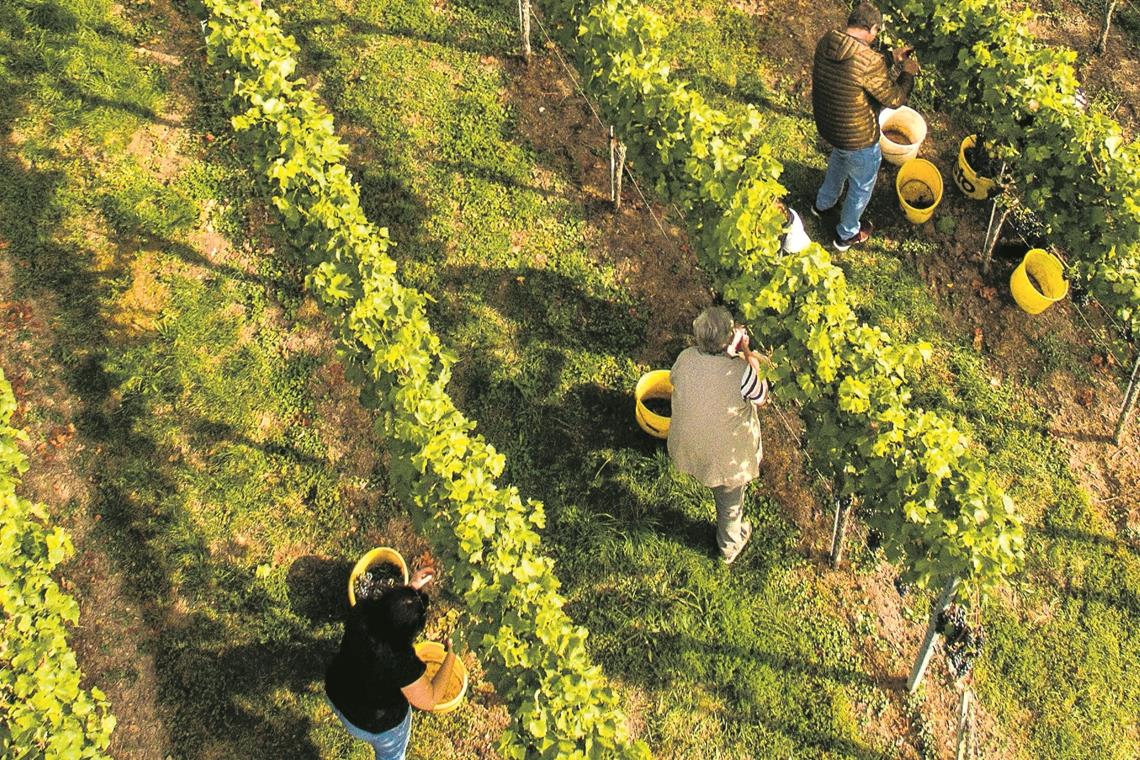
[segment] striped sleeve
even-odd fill
[[[751,364],[747,364],[741,380],[741,394],[744,399],[757,404],[762,403],[765,397],[767,389],[766,382],[758,377]]]

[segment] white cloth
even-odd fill
[[[788,253],[799,253],[810,245],[811,241],[804,228],[802,220],[796,211],[792,209],[788,209],[792,216],[792,220],[784,229],[784,234],[781,245],[782,249]]]

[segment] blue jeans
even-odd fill
[[[387,731],[377,734],[366,731],[354,725],[330,702],[333,711],[344,725],[350,735],[368,743],[373,747],[376,760],[404,760],[406,751],[410,738],[412,710],[410,706],[406,717],[399,725]]]
[[[860,219],[871,198],[882,157],[880,146],[877,142],[871,146],[857,150],[832,149],[824,182],[817,195],[816,204],[817,209],[830,209],[836,205],[846,182],[848,185],[848,192],[841,211],[840,223],[835,230],[839,239],[849,239],[860,232]]]

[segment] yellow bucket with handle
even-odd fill
[[[1029,314],[1039,314],[1067,295],[1069,290],[1069,283],[1064,276],[1064,266],[1060,260],[1042,249],[1031,249],[1011,275],[1010,284],[1012,295],[1019,306]]]
[[[931,218],[943,195],[943,182],[940,172],[932,163],[924,159],[912,159],[903,164],[896,178],[896,189],[901,207],[907,219],[914,224],[924,223]]]
[[[658,414],[648,409],[643,402],[647,399],[660,399],[671,400],[673,388],[670,381],[670,370],[656,370],[645,374],[639,380],[635,389],[635,418],[641,428],[650,435],[662,439],[667,439],[670,425],[670,417]]]
[[[977,135],[969,135],[961,142],[958,158],[958,166],[954,176],[955,183],[962,192],[968,197],[975,200],[986,200],[997,185],[996,180],[979,175],[975,169],[969,163],[966,157],[966,151],[973,149],[976,144]]]
[[[462,702],[467,690],[469,681],[467,668],[459,657],[456,657],[447,686],[444,701],[439,702],[431,711],[436,714],[448,713],[458,708]],[[416,655],[427,665],[426,676],[430,681],[439,670],[446,656],[446,649],[442,644],[432,641],[426,641],[415,644]]]
[[[368,552],[359,559],[351,572],[348,583],[348,595],[350,606],[355,606],[356,601],[355,590],[355,583],[358,577],[362,575],[375,565],[380,564],[390,564],[399,568],[402,574],[404,584],[409,583],[409,573],[407,565],[401,554],[394,549],[387,547],[378,547]]]

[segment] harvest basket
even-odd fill
[[[1010,284],[1012,295],[1019,306],[1028,314],[1039,314],[1067,295],[1070,286],[1064,275],[1064,268],[1061,261],[1042,249],[1031,249],[1011,275]]]
[[[355,592],[355,585],[357,578],[375,565],[385,563],[397,566],[401,571],[403,578],[403,583],[407,584],[409,580],[409,574],[407,565],[400,553],[390,547],[378,547],[368,552],[359,559],[351,572],[348,582],[348,597],[350,606],[355,606],[356,601]]]
[[[437,704],[431,712],[438,714],[450,712],[456,709],[462,702],[468,687],[468,672],[461,659],[457,657],[453,666],[450,679],[445,694],[445,700]],[[430,680],[438,671],[446,657],[446,649],[441,643],[430,641],[426,641],[415,644],[416,655],[427,665],[426,677]]]
[[[649,435],[662,439],[667,439],[670,425],[670,417],[658,414],[647,408],[643,402],[646,399],[671,399],[673,388],[670,381],[670,370],[656,370],[643,375],[638,382],[635,389],[635,417],[640,427]]]
[[[927,125],[922,116],[916,111],[906,106],[897,109],[885,108],[880,112],[879,119],[881,133],[879,145],[884,159],[893,164],[900,166],[917,157],[921,145],[927,135]],[[887,132],[896,132],[907,137],[908,143],[897,142],[887,137]]]
[[[896,178],[896,189],[901,207],[907,219],[914,224],[920,224],[929,220],[940,202],[943,194],[943,182],[940,172],[932,163],[924,159],[912,159],[902,166]]]
[[[954,180],[959,189],[968,197],[975,200],[986,200],[997,185],[996,181],[990,178],[979,175],[975,169],[970,165],[966,157],[966,152],[975,146],[977,139],[977,135],[969,135],[961,142],[958,158],[958,165],[957,170],[954,174]]]

